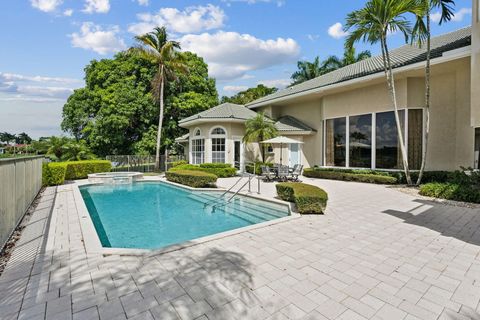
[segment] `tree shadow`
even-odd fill
[[[480,245],[480,218],[480,208],[470,208],[463,206],[455,206],[422,199],[415,199],[414,202],[419,203],[416,207],[407,211],[401,211],[389,209],[382,212],[403,220],[406,223],[422,227],[435,231],[446,237],[452,237],[465,242],[476,245]]]

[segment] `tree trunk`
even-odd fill
[[[382,53],[384,64],[385,71],[390,97],[394,107],[394,112],[397,129],[398,136],[402,157],[402,161],[406,178],[407,184],[412,186],[412,181],[409,168],[408,161],[408,156],[406,152],[404,139],[404,135],[402,131],[396,98],[396,95],[394,79],[391,62],[388,49],[386,38],[386,32],[381,39],[382,47]]]
[[[162,65],[160,69],[160,75],[161,79],[160,84],[160,98],[159,105],[160,103],[159,117],[159,121],[157,135],[156,151],[155,166],[155,171],[159,171],[160,165],[160,157],[161,135],[162,127],[164,108],[164,66]]]
[[[419,185],[421,183],[425,169],[426,163],[428,142],[430,126],[430,74],[431,56],[431,52],[430,17],[430,7],[428,7],[426,16],[427,30],[427,54],[426,58],[425,79],[425,130],[424,143],[422,155],[422,161],[421,166],[416,184]]]

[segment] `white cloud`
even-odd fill
[[[291,79],[273,79],[269,80],[263,80],[258,82],[258,84],[262,84],[268,87],[272,87],[280,89],[282,89],[286,87],[291,84]]]
[[[102,55],[117,52],[126,49],[126,45],[123,39],[116,37],[120,30],[118,26],[113,26],[105,30],[91,22],[84,22],[82,25],[79,33],[70,34],[72,46],[88,50],[92,50]]]
[[[328,28],[328,34],[332,37],[336,39],[339,39],[348,35],[348,32],[345,32],[341,23],[339,21]]]
[[[107,13],[110,9],[110,5],[109,0],[85,0],[85,6],[83,10],[82,11],[86,13]]]
[[[220,80],[240,78],[250,71],[262,69],[277,65],[294,61],[299,56],[300,48],[295,40],[282,38],[265,40],[260,39],[248,34],[241,34],[234,32],[228,32],[220,31],[214,34],[205,33],[198,35],[189,34],[182,37],[179,40],[184,50],[194,52],[205,59],[209,66],[210,75]]]
[[[315,41],[319,39],[320,35],[316,34],[307,34],[307,38],[311,41]]]
[[[76,79],[56,77],[32,76],[0,72],[0,93],[3,93],[1,100],[6,101],[11,101],[16,100],[27,101],[64,100],[72,93],[74,88],[80,87],[84,81]]]
[[[247,90],[250,87],[246,86],[242,86],[228,85],[223,87],[223,91],[230,93],[228,94],[233,94],[238,93],[238,92]]]
[[[286,1],[284,0],[222,0],[222,2],[224,2],[229,6],[232,4],[230,3],[239,2],[245,3],[249,4],[264,3],[274,3],[279,7],[281,7],[285,5]]]
[[[52,12],[56,10],[58,6],[60,6],[63,2],[63,0],[31,0],[31,5],[35,8],[41,11],[46,12]]]
[[[143,34],[152,31],[153,28],[159,26],[165,26],[169,31],[179,33],[196,33],[219,28],[223,26],[226,19],[226,15],[222,9],[213,5],[209,4],[205,6],[191,6],[182,11],[175,8],[161,8],[156,14],[146,13],[138,14],[137,17],[140,21],[130,25],[128,30],[135,34]]]
[[[451,21],[457,22],[461,22],[466,17],[464,16],[468,16],[472,14],[472,9],[470,8],[462,8],[456,12],[455,13],[452,17]],[[432,14],[431,15],[431,20],[438,23],[440,21],[441,17],[441,12],[436,12]]]
[[[138,4],[142,6],[148,6],[149,4],[149,0],[137,0]]]
[[[63,14],[64,16],[68,16],[68,17],[72,16],[72,15],[74,11],[73,9],[68,9],[64,10]]]

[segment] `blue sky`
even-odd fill
[[[2,46],[0,53],[0,130],[16,133],[24,131],[36,137],[61,133],[60,127],[62,107],[71,91],[83,85],[83,68],[93,59],[110,58],[115,53],[132,45],[132,39],[135,34],[146,32],[158,24],[166,25],[172,36],[180,41],[184,49],[196,52],[209,63],[211,76],[216,77],[219,95],[232,95],[238,91],[260,83],[281,88],[288,84],[290,75],[296,69],[296,61],[303,59],[311,60],[318,55],[322,58],[332,54],[339,55],[343,53],[344,36],[341,27],[347,14],[363,5],[364,1],[354,0],[213,0],[209,1],[177,0],[2,0],[0,4],[0,40]],[[456,0],[457,13],[453,21],[441,26],[434,25],[434,34],[439,34],[469,25],[471,20],[471,0]],[[389,40],[391,48],[401,45],[403,40],[399,35],[392,35]],[[358,44],[357,50],[369,49],[376,55],[379,48]]]

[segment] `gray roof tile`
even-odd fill
[[[244,106],[230,103],[222,104],[194,115],[186,118],[179,121],[180,124],[184,124],[198,119],[224,119],[228,118],[235,119],[246,120],[256,116],[256,112],[249,109]]]
[[[375,56],[331,72],[300,84],[293,86],[256,100],[248,104],[247,107],[253,108],[264,102],[304,92],[318,88],[373,74],[383,72],[383,62],[381,56]],[[441,57],[444,52],[467,46],[471,44],[471,27],[467,27],[448,33],[431,38],[431,55],[432,59]],[[409,45],[405,45],[391,51],[391,57],[394,69],[400,67],[424,61],[426,60],[426,51],[425,46],[420,47]]]
[[[275,125],[279,131],[315,131],[314,129],[295,118],[291,116],[284,116],[280,118],[275,122]]]

